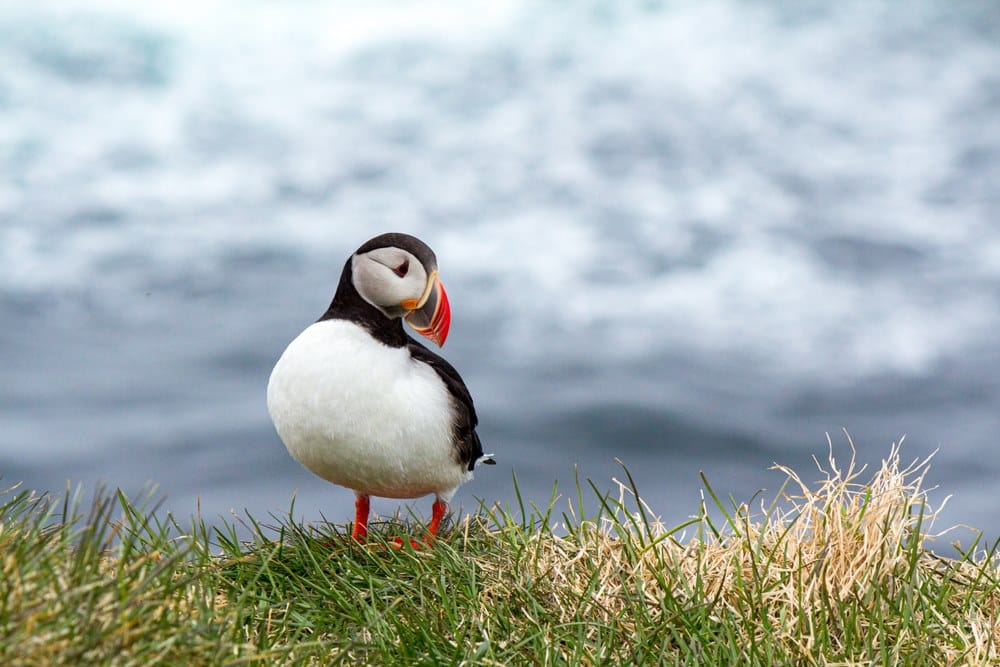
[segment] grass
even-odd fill
[[[250,517],[211,528],[194,518],[185,525],[119,493],[100,493],[88,504],[68,494],[58,501],[13,487],[0,497],[0,665],[470,664],[929,665],[1000,664],[1000,570],[995,545],[979,544],[945,558],[926,549],[931,518],[922,484],[928,462],[903,466],[895,447],[869,478],[851,461],[841,468],[831,455],[814,485],[784,467],[787,480],[773,502],[756,509],[720,500],[706,481],[707,498],[690,521],[674,528],[662,525],[640,499],[628,475],[616,495],[601,494],[594,484],[577,485],[570,502],[554,496],[545,508],[487,506],[448,529],[430,550],[389,549],[392,536],[419,533],[421,527],[396,520],[374,525],[367,547],[352,542],[348,526],[302,524],[280,516],[263,525]]]

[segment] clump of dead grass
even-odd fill
[[[642,502],[632,482],[620,484],[618,501],[604,500],[604,514],[592,520],[571,521],[569,535],[535,534],[535,557],[529,560],[536,575],[547,577],[561,594],[554,596],[552,608],[562,623],[578,618],[581,600],[596,623],[675,623],[686,608],[701,607],[706,622],[727,625],[737,645],[745,647],[740,659],[758,659],[765,655],[794,655],[796,660],[819,662],[837,659],[866,664],[871,659],[932,656],[943,664],[992,664],[1000,661],[1000,591],[993,553],[969,551],[957,559],[943,558],[927,548],[934,520],[943,505],[931,510],[924,485],[929,459],[902,465],[898,443],[874,474],[864,480],[865,467],[856,464],[852,442],[850,460],[842,467],[831,452],[824,466],[817,462],[822,478],[812,485],[787,466],[774,466],[788,477],[777,498],[754,514],[746,504],[728,510],[705,483],[725,521],[717,528],[705,508],[695,520],[681,527],[668,528]],[[678,536],[681,528],[698,532],[693,540]]]

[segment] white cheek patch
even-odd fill
[[[363,299],[390,317],[399,317],[402,313],[398,307],[403,301],[420,298],[426,286],[427,276],[422,264],[411,254],[397,248],[380,248],[361,255],[355,255],[352,259],[352,282]],[[408,263],[408,273],[402,277],[396,274],[395,269],[404,263]]]

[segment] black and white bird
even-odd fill
[[[346,262],[334,298],[323,316],[290,343],[272,370],[267,389],[268,411],[279,435],[291,455],[307,469],[326,480],[356,492],[356,515],[352,536],[361,543],[366,539],[370,496],[404,499],[435,494],[429,533],[434,536],[457,488],[471,478],[477,463],[495,463],[491,456],[484,456],[476,428],[478,422],[471,394],[453,366],[405,333],[403,319],[419,334],[442,346],[450,328],[450,303],[438,275],[435,253],[423,242],[407,234],[387,233],[365,242]]]

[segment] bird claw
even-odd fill
[[[408,540],[410,548],[416,551],[430,547],[432,545],[432,541],[428,539],[424,542],[419,542],[415,540],[398,537],[390,539],[389,544],[390,548],[398,549],[402,549]]]

